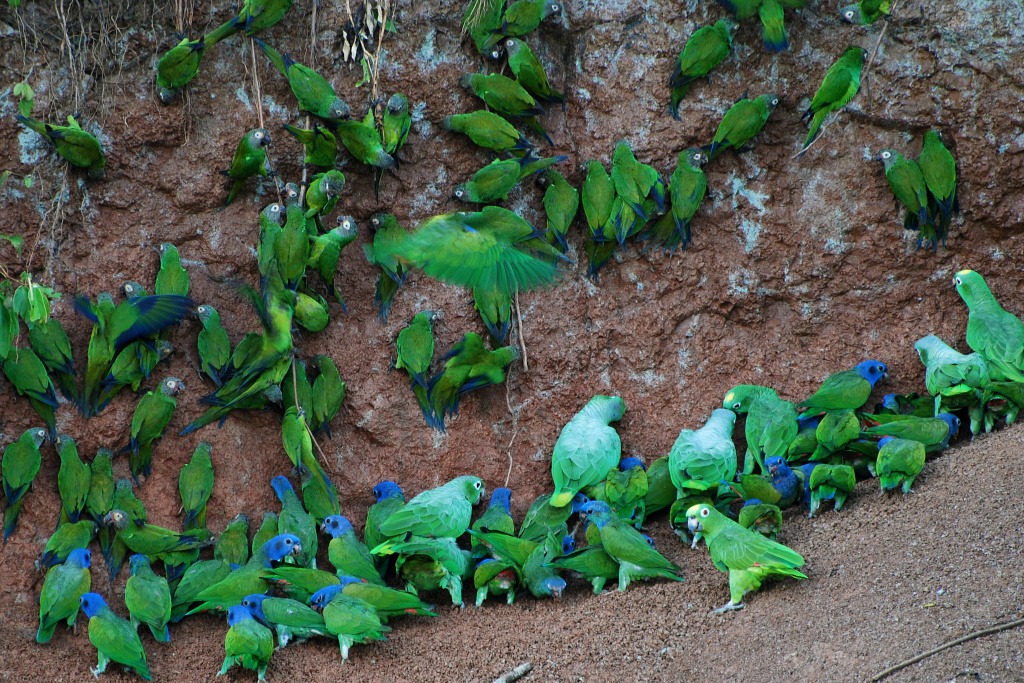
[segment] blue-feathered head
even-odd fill
[[[581,512],[587,520],[597,524],[600,529],[610,520],[613,514],[611,509],[604,501],[591,501],[584,505]]]
[[[858,364],[856,368],[864,379],[867,379],[873,388],[875,383],[882,378],[887,376],[888,369],[886,365],[878,361],[868,360]]]
[[[373,489],[373,494],[377,502],[394,496],[398,496],[404,500],[404,495],[400,487],[395,483],[391,481],[385,481],[376,485]]]
[[[762,501],[759,499],[753,498],[755,499],[750,499],[745,501],[743,507],[762,504]]]
[[[947,423],[949,427],[949,439],[956,435],[961,423],[960,419],[955,415],[948,413],[942,413],[936,416]]]
[[[496,488],[493,492],[490,500],[489,507],[501,506],[506,512],[510,512],[510,499],[511,491],[507,488]]]
[[[106,608],[106,604],[102,596],[96,593],[84,593],[80,598],[80,606],[88,618],[91,618]]]
[[[765,459],[765,467],[774,479],[781,476],[785,476],[791,473],[791,469],[785,459],[779,456],[775,456]]]
[[[229,607],[227,619],[229,626],[234,626],[240,623],[255,618],[247,607],[240,605]]]
[[[140,569],[150,566],[150,561],[147,556],[140,554],[134,554],[130,556],[129,561],[130,572],[131,576],[135,576]]]
[[[254,617],[262,621],[266,621],[266,618],[263,612],[262,606],[263,602],[268,596],[261,594],[249,594],[242,601],[242,606],[248,609],[252,615]]]
[[[294,490],[291,484],[285,476],[277,476],[272,479],[271,484],[279,500],[283,502],[287,492],[291,492],[294,496]]]
[[[543,582],[543,588],[542,593],[550,596],[559,601],[566,586],[566,582],[561,577],[549,576]]]
[[[310,605],[315,609],[322,611],[331,601],[336,595],[342,592],[344,584],[337,584],[322,588],[314,593],[310,599]]]
[[[87,549],[76,549],[69,554],[65,564],[67,564],[82,569],[88,569],[91,565],[91,552]]]
[[[646,466],[637,458],[633,457],[630,457],[620,460],[618,467],[620,471],[628,471],[638,466],[646,471]]]
[[[562,540],[561,547],[563,555],[567,555],[575,551],[576,547],[576,543],[574,538],[570,535],[566,535]]]
[[[573,498],[571,502],[572,508],[571,514],[576,514],[580,513],[584,505],[591,501],[588,497],[582,493],[577,493]]]
[[[332,538],[337,538],[346,533],[353,532],[353,527],[347,518],[341,515],[330,515],[324,519],[321,530],[329,534]]]
[[[649,536],[645,534],[641,534],[641,535],[646,541],[650,547],[656,549],[655,543],[652,537]]]
[[[302,550],[300,539],[293,534],[280,534],[265,542],[262,548],[264,552],[267,561],[281,561],[287,556],[300,554]]]

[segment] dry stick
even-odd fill
[[[517,435],[517,417],[512,407],[510,400],[510,377],[506,375],[505,383],[506,385],[506,405],[512,421],[512,437],[506,449],[509,460],[509,467],[504,486],[508,488],[511,472],[513,465],[513,458],[511,449]]]
[[[495,679],[492,683],[511,683],[521,678],[532,671],[532,665],[529,661],[523,664]]]
[[[301,411],[298,401],[297,380],[297,373],[295,365],[295,357],[293,354],[293,361],[291,365],[293,384],[293,397],[296,410]],[[307,421],[303,420],[303,423],[310,437],[313,444],[315,445],[320,456],[325,465],[329,466],[326,456],[316,440]]]
[[[256,109],[260,128],[265,129],[263,110],[261,86],[255,54],[255,41],[250,37],[250,49],[252,61],[253,75],[253,88],[256,101]],[[283,201],[280,183],[278,178],[275,174],[273,177],[278,197],[278,203],[283,205]],[[266,158],[268,168],[272,172],[274,171],[270,155],[267,153]]]
[[[947,649],[976,638],[1024,625],[1024,619],[1019,619],[975,632],[944,644],[891,667],[877,674],[869,679],[869,683],[874,683],[902,669],[941,651]]]
[[[869,106],[872,102],[869,78],[871,70],[883,39],[891,20],[887,17],[884,21],[883,27],[875,44],[868,62],[865,68],[864,80],[867,91],[867,95]],[[890,18],[898,3],[898,0],[894,0],[890,7]]]
[[[524,372],[529,370],[527,351],[524,337],[518,297],[518,288],[515,294],[515,303],[518,326],[520,347],[521,347]]]

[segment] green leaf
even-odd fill
[[[385,30],[392,33],[397,33],[397,30],[392,20],[388,19],[385,24]]]
[[[34,102],[34,91],[26,80],[15,85],[13,89],[13,94],[21,99],[18,105],[21,114],[26,117],[30,116]]]
[[[33,100],[26,98],[20,101],[18,105],[19,111],[23,117],[30,117],[33,105]]]
[[[0,234],[0,239],[9,241],[16,250],[18,256],[22,255],[21,254],[24,241],[23,237],[16,235],[6,235]],[[2,184],[1,180],[0,184]]]
[[[6,359],[12,345],[12,343],[18,332],[18,323],[17,318],[13,312],[0,302],[0,359]]]
[[[8,0],[9,4],[9,6],[16,9],[20,7],[21,3],[21,0]]]
[[[27,188],[31,188],[33,184],[34,180],[31,176],[26,176],[23,182],[24,182],[24,186]]]
[[[20,286],[15,292],[13,298],[12,308],[15,313],[24,319],[28,319],[28,292],[26,286]]]
[[[0,176],[0,188],[13,173],[9,170],[5,170]]]
[[[356,85],[357,88],[365,84],[370,82],[371,78],[370,70],[367,61],[364,57],[361,61],[362,66],[363,70],[363,77]]]

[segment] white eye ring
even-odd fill
[[[957,277],[956,279],[955,277],[955,282],[957,285],[961,285],[962,283],[962,282],[961,278]]]
[[[476,482],[475,481],[474,486],[476,489],[480,489],[481,485],[480,482]]]
[[[701,517],[705,518],[709,516],[709,511],[707,508],[703,508],[700,512]]]
[[[887,159],[891,157],[891,153],[886,151],[887,152],[882,152],[881,156],[883,159]]]

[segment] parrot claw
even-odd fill
[[[739,603],[733,603],[730,599],[730,601],[721,607],[712,611],[712,613],[717,614],[723,614],[729,611],[745,609],[745,604],[741,602]]]

